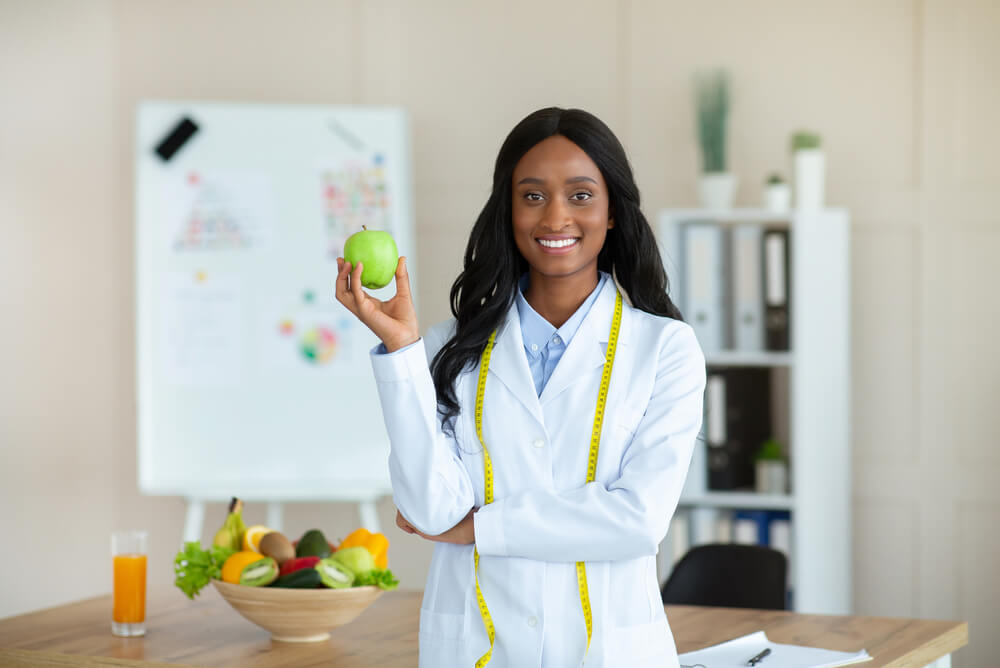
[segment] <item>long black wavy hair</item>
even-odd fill
[[[582,149],[601,171],[609,193],[609,214],[615,221],[598,256],[598,268],[614,276],[634,307],[652,314],[682,319],[681,313],[668,296],[668,282],[652,229],[640,209],[640,196],[624,148],[610,129],[594,115],[582,110],[551,107],[533,112],[517,124],[503,142],[496,160],[490,197],[475,222],[466,249],[463,269],[452,286],[450,294],[451,310],[457,321],[456,333],[433,358],[431,367],[443,429],[453,434],[453,420],[461,413],[454,386],[457,375],[477,364],[491,333],[501,325],[516,296],[518,280],[528,269],[528,264],[514,243],[512,215],[512,176],[517,163],[532,147],[551,136],[562,135]]]

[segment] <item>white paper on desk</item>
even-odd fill
[[[871,660],[871,656],[863,649],[858,652],[845,652],[770,642],[763,630],[710,647],[679,655],[681,668],[688,668],[699,664],[705,668],[742,668],[746,666],[749,659],[757,655],[766,648],[770,648],[771,654],[757,664],[757,668],[831,668],[850,665]]]

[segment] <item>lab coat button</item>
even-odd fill
[[[541,448],[544,447],[545,443],[543,439],[535,439],[533,442],[533,446],[537,448]]]
[[[536,617],[534,616],[530,616],[527,620],[527,622],[528,626],[533,628],[537,626],[538,621]]]

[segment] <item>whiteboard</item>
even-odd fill
[[[387,464],[389,447],[368,354],[378,339],[335,300],[336,261],[346,237],[363,226],[390,231],[406,259],[415,294],[417,272],[413,226],[408,121],[402,109],[379,107],[243,104],[190,101],[144,101],[137,104],[135,154],[135,217],[139,489],[144,493],[209,498],[244,498],[370,500],[391,492]],[[186,140],[162,150],[185,117],[198,127]],[[384,299],[395,293],[392,285],[373,294]]]

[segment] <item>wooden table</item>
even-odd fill
[[[211,588],[206,588],[198,599],[189,602],[178,590],[151,591],[148,602],[147,635],[143,638],[118,639],[110,634],[111,596],[104,596],[0,621],[0,666],[135,666],[137,661],[204,666],[336,666],[340,668],[407,668],[417,665],[419,593],[395,591],[382,596],[353,623],[335,630],[328,642],[303,644],[272,643],[267,632],[242,618]],[[967,623],[956,622],[850,616],[807,615],[788,612],[682,606],[666,606],[679,652],[687,652],[763,629],[774,642],[817,646],[835,650],[854,651],[864,648],[875,658],[864,667],[924,667],[968,643]]]

